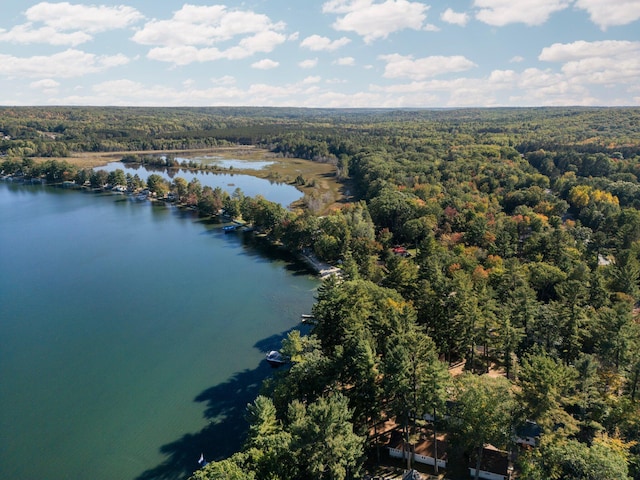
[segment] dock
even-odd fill
[[[341,279],[342,276],[342,272],[340,268],[336,267],[320,261],[313,254],[309,253],[303,253],[302,257],[308,265],[309,265],[317,272],[321,279],[324,279],[334,275]]]

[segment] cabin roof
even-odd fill
[[[481,465],[480,466],[480,470],[506,476],[508,472],[509,461],[507,452],[499,450],[491,445],[487,445],[483,450]],[[471,468],[475,468],[475,461],[471,460],[469,466]]]
[[[532,438],[539,437],[543,433],[541,427],[535,422],[531,421],[527,421],[516,429],[516,435],[521,438]]]
[[[435,457],[435,444],[431,435],[427,435],[426,437],[422,438],[414,444],[414,452],[417,454],[427,456],[433,458]],[[386,446],[397,449],[402,449],[405,443],[402,432],[399,430],[394,430],[391,435],[390,441]],[[438,459],[445,460],[447,459],[447,453],[448,445],[445,439],[441,437],[437,439],[438,455]]]

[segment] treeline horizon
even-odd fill
[[[75,152],[100,152],[207,148],[239,143],[265,145],[304,130],[311,138],[338,133],[341,127],[352,124],[358,128],[359,134],[374,140],[378,133],[394,123],[432,122],[431,132],[447,137],[463,133],[473,134],[479,142],[492,141],[504,135],[510,135],[512,146],[523,153],[535,148],[568,147],[587,153],[620,150],[626,155],[638,152],[638,146],[631,141],[638,132],[640,109],[632,107],[550,107],[427,109],[334,109],[267,107],[0,107],[0,153],[19,156],[63,157]],[[312,158],[317,152],[301,151],[301,158]],[[620,122],[612,132],[610,121]]]

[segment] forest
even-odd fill
[[[437,459],[446,451],[446,478],[477,478],[492,451],[504,456],[507,475],[523,479],[640,479],[640,108],[543,108],[420,110],[342,110],[267,108],[171,108],[0,107],[0,174],[42,178],[51,183],[67,181],[134,184],[135,178],[104,178],[63,161],[71,152],[165,150],[228,145],[255,145],[279,155],[330,163],[349,194],[337,208],[285,208],[260,198],[230,195],[174,179],[172,184],[150,177],[148,187],[162,196],[172,191],[181,203],[197,206],[204,216],[223,210],[252,224],[274,242],[292,252],[308,252],[341,268],[341,275],[324,280],[317,294],[310,334],[291,331],[280,349],[290,361],[263,384],[262,393],[247,409],[248,430],[243,449],[227,459],[216,459],[194,473],[191,479],[359,479],[386,458],[396,432],[403,452],[430,441]],[[517,440],[520,430],[535,425],[535,442],[522,447]],[[416,465],[413,453],[403,460],[408,469]]]

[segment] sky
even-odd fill
[[[347,108],[424,108],[519,106],[640,106],[640,0],[293,0],[205,1],[186,3],[177,0],[67,1],[0,0],[0,105],[195,106],[270,106]]]

